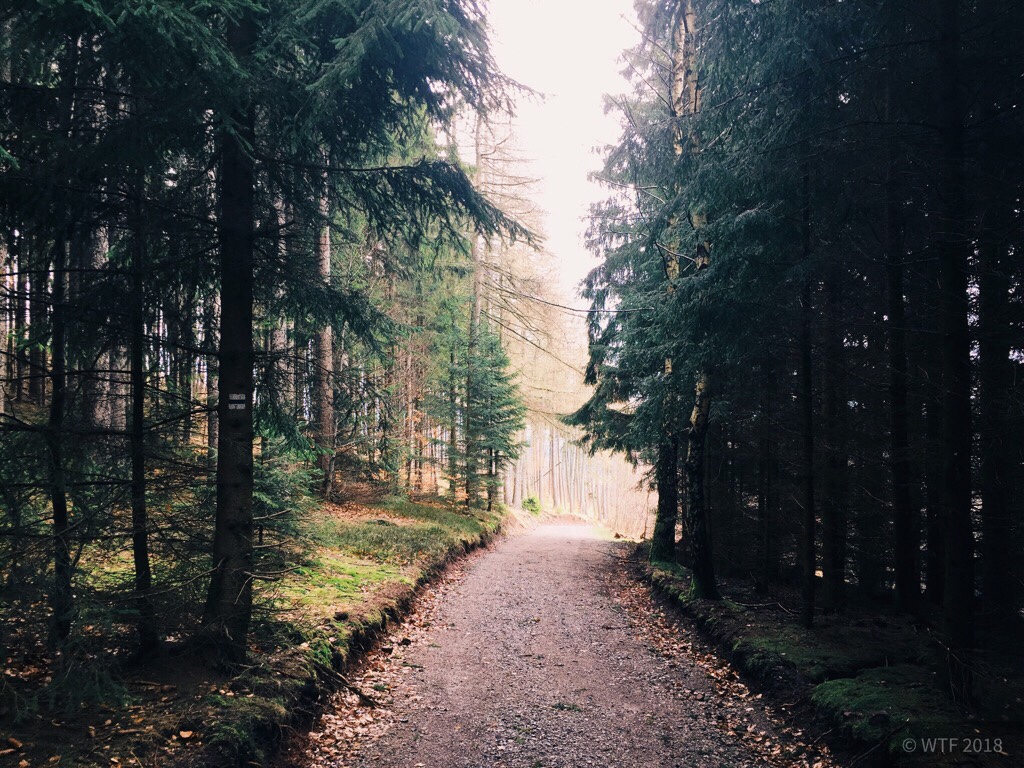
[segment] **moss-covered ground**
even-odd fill
[[[289,730],[311,719],[331,691],[344,684],[344,668],[411,604],[417,588],[451,560],[486,542],[499,530],[503,514],[449,507],[438,500],[387,498],[373,503],[326,504],[304,516],[274,578],[258,581],[249,666],[230,675],[213,671],[176,637],[169,637],[165,654],[144,664],[112,663],[93,653],[76,664],[63,688],[42,661],[33,666],[30,654],[8,659],[2,684],[7,697],[0,702],[0,766],[226,766],[264,764]],[[130,556],[95,559],[102,565],[82,575],[83,590],[122,582],[131,565]]]
[[[925,614],[914,617],[901,616],[885,605],[851,605],[842,613],[816,616],[814,628],[807,630],[797,623],[797,595],[780,590],[769,597],[755,593],[749,584],[737,581],[721,584],[724,600],[716,603],[690,599],[688,571],[674,564],[656,563],[642,569],[657,591],[679,606],[743,673],[799,717],[816,719],[821,734],[846,751],[857,765],[942,766],[1024,766],[1024,681],[1022,677],[1024,636],[987,635],[983,624],[979,635],[985,649],[974,656],[976,700],[967,708],[955,708],[943,684],[944,655],[936,619]],[[973,746],[1000,745],[1002,752],[991,749],[964,753],[964,739],[974,739]],[[956,740],[957,748],[937,749],[942,738]]]

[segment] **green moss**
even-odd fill
[[[454,547],[466,545],[496,531],[500,525],[501,514],[475,511],[457,511],[392,497],[383,508],[393,515],[401,517],[410,522],[391,524],[386,520],[354,521],[323,519],[316,523],[310,533],[311,538],[324,546],[339,550],[348,555],[381,563],[402,564],[440,560],[447,556]]]
[[[502,511],[488,512],[482,510],[461,508],[456,510],[449,507],[414,502],[404,498],[392,497],[384,503],[384,508],[406,518],[434,523],[473,538],[485,532],[494,533],[499,526],[503,515]]]
[[[760,627],[735,644],[733,651],[756,665],[782,662],[792,664],[804,677],[813,682],[849,677],[864,669],[919,661],[929,653],[919,639],[896,631],[878,632],[872,627],[838,623],[832,626],[818,627],[810,631],[794,626],[777,628]]]
[[[412,584],[411,580],[399,566],[359,558],[329,550],[324,550],[294,569],[280,587],[279,594],[294,606],[309,609],[335,609],[357,605],[364,600],[367,590],[378,584],[390,582]]]
[[[325,526],[324,541],[329,546],[341,549],[355,556],[383,562],[413,563],[418,560],[443,555],[459,538],[449,529],[432,524],[392,526],[386,527],[368,523],[333,522]]]
[[[206,703],[214,710],[207,725],[205,735],[207,747],[212,751],[233,759],[261,762],[265,759],[268,745],[276,743],[283,729],[288,725],[290,718],[284,699],[276,698],[215,695],[207,698]]]
[[[745,660],[745,665],[757,674],[762,674],[776,664],[787,663],[797,668],[808,680],[819,682],[839,675],[839,671],[851,667],[856,670],[856,663],[845,654],[845,649],[822,647],[796,629],[783,629],[763,636],[752,636],[741,639],[733,647],[734,653]]]
[[[952,732],[958,718],[935,681],[934,674],[922,667],[910,665],[897,666],[865,670],[855,677],[838,679],[820,683],[814,690],[812,698],[819,710],[832,720],[839,723],[844,735],[867,742],[886,742],[892,749],[897,749],[902,739],[911,734],[917,735],[948,722],[947,732]]]

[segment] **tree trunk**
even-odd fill
[[[107,427],[110,421],[111,399],[110,395],[112,358],[111,351],[107,350],[100,353],[94,363],[94,371],[84,377],[82,384],[86,423],[97,430]],[[95,281],[103,269],[109,248],[108,232],[106,226],[100,225],[93,230],[87,251],[88,262],[85,266],[86,272],[83,278],[83,282],[90,278]]]
[[[1014,467],[1011,455],[1013,436],[1009,409],[1014,387],[1014,373],[1011,358],[1011,325],[1007,310],[1010,291],[1009,266],[998,243],[985,242],[980,246],[981,266],[980,289],[980,352],[979,371],[981,387],[981,400],[979,428],[981,517],[983,534],[982,593],[985,602],[1000,618],[1005,619],[1014,615],[1019,595],[1013,567],[1014,521],[1010,501],[1014,496]]]
[[[962,704],[970,699],[972,684],[969,657],[973,641],[974,590],[973,535],[971,516],[971,374],[967,266],[972,245],[965,230],[964,211],[966,197],[963,96],[960,81],[959,0],[939,0],[938,70],[941,147],[939,193],[941,204],[938,252],[940,265],[941,325],[944,340],[943,359],[943,390],[946,539],[944,625],[948,640],[948,680],[954,701]]]
[[[450,493],[451,504],[456,504],[458,493],[458,479],[459,475],[458,456],[458,438],[457,434],[459,419],[456,373],[456,355],[453,338],[449,358],[450,371],[449,376],[449,418],[448,461]]]
[[[14,378],[13,363],[14,340],[13,335],[13,310],[15,290],[9,271],[14,271],[8,244],[13,238],[13,233],[0,235],[0,271],[4,275],[0,281],[0,416],[7,413]]]
[[[17,265],[14,331],[17,348],[15,364],[15,376],[14,399],[18,402],[24,402],[28,397],[27,378],[29,374],[28,355],[24,344],[30,332],[26,322],[29,297],[29,266],[24,234],[20,234],[15,238],[12,230],[11,235],[11,253]]]
[[[322,493],[325,498],[330,498],[333,486],[335,455],[335,428],[333,378],[333,337],[331,325],[325,325],[317,332],[315,371],[316,369],[317,444],[321,452],[319,462],[322,475]],[[320,279],[328,286],[331,280],[331,254],[329,218],[330,210],[325,189],[320,199],[320,214],[322,219],[316,240],[316,254]]]
[[[254,138],[254,108],[249,103],[230,116],[236,131],[221,136],[219,245],[220,249],[221,330],[219,352],[217,487],[213,572],[204,613],[205,635],[211,641],[216,659],[231,666],[245,661],[252,603],[253,539],[253,373],[254,196],[255,174],[251,158],[246,153]],[[232,54],[241,62],[249,58],[258,32],[251,11],[227,25],[227,41]]]
[[[693,575],[691,595],[697,599],[721,600],[716,583],[705,506],[705,456],[711,401],[707,380],[701,375],[696,382],[694,403],[687,440],[687,456],[684,465],[687,492],[686,505],[686,528],[690,541]]]
[[[655,470],[658,498],[657,512],[651,542],[650,561],[672,562],[675,558],[675,534],[679,502],[678,495],[678,444],[675,439],[666,438],[661,441],[658,448],[658,454]]]
[[[809,279],[805,277],[801,291],[801,320],[799,342],[800,361],[799,368],[799,396],[802,418],[801,428],[802,446],[802,488],[803,521],[801,534],[799,562],[801,573],[801,606],[800,621],[803,626],[809,628],[813,625],[817,566],[815,529],[816,523],[814,455],[813,353],[811,329],[813,307],[812,302],[812,287]],[[811,250],[810,173],[805,164],[802,181],[802,220],[801,229],[803,261],[809,265]]]
[[[824,497],[821,510],[822,526],[822,609],[831,612],[841,610],[845,603],[847,516],[847,487],[846,478],[848,458],[846,448],[844,415],[847,408],[844,381],[843,330],[838,322],[842,312],[839,284],[840,276],[833,274],[828,277],[824,288],[826,329],[823,388],[825,433]]]
[[[52,393],[48,421],[45,434],[50,466],[50,496],[53,514],[54,586],[51,598],[52,612],[51,640],[57,646],[63,646],[70,636],[74,607],[71,581],[73,570],[70,546],[71,533],[63,452],[63,433],[66,403],[66,377],[65,272],[66,244],[63,238],[59,238],[54,247],[54,266],[51,329],[51,366],[50,377]]]
[[[130,296],[130,340],[131,421],[130,434],[132,534],[132,545],[134,568],[135,601],[138,612],[137,625],[140,655],[147,655],[153,652],[159,644],[155,613],[150,593],[152,588],[148,533],[148,513],[146,501],[145,452],[145,406],[146,372],[144,361],[145,329],[144,324],[144,294],[145,244],[142,232],[144,224],[141,208],[142,185],[136,191],[132,256],[132,290]]]
[[[887,166],[885,186],[886,204],[885,248],[887,269],[890,420],[890,456],[894,525],[894,554],[896,597],[899,607],[908,613],[916,610],[920,589],[920,576],[917,561],[919,534],[911,497],[912,474],[910,456],[908,417],[907,371],[903,277],[903,241],[901,216],[896,177],[896,149],[894,141],[890,139],[887,155]]]
[[[45,405],[46,355],[44,341],[41,337],[46,327],[47,305],[47,286],[50,263],[43,247],[39,246],[32,248],[31,277],[29,292],[29,337],[32,341],[28,354],[28,401],[39,406]]]
[[[930,603],[937,606],[943,604],[945,581],[945,505],[943,451],[942,390],[942,343],[927,327],[922,334],[922,342],[924,349],[923,359],[925,423],[925,482],[926,554],[925,558],[926,596]],[[936,287],[938,280],[938,271],[932,267],[925,275],[926,290],[923,302],[930,307],[938,307],[940,294]],[[939,318],[934,318],[929,327],[937,323]]]
[[[777,509],[775,487],[776,463],[773,434],[775,428],[773,411],[775,391],[775,377],[773,360],[767,355],[762,365],[762,380],[759,426],[758,453],[758,520],[760,532],[760,558],[759,577],[756,581],[758,593],[768,593],[769,586],[778,579],[778,564],[772,532]]]
[[[216,393],[218,386],[218,358],[212,351],[218,349],[217,327],[218,321],[218,298],[212,293],[206,303],[204,314],[204,344],[207,350],[205,377],[207,421],[206,425],[207,445],[207,459],[211,467],[215,465],[218,440],[218,409]]]

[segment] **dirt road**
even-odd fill
[[[342,701],[310,736],[303,754],[289,758],[292,765],[365,768],[580,768],[584,766],[720,768],[831,764],[817,755],[796,757],[786,737],[766,714],[763,704],[694,641],[669,624],[616,559],[622,549],[587,526],[550,524],[503,541],[449,574],[381,650],[371,655],[357,679],[359,687],[383,702],[377,710]]]

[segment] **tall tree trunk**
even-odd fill
[[[26,321],[28,312],[29,292],[29,264],[25,246],[25,237],[23,233],[15,237],[12,229],[10,234],[11,253],[17,265],[14,331],[17,348],[15,364],[15,376],[14,399],[18,402],[24,402],[28,397],[28,385],[27,378],[29,374],[28,356],[25,345],[30,331]]]
[[[146,372],[144,361],[145,329],[144,322],[144,295],[145,243],[142,228],[144,224],[141,205],[143,191],[140,183],[136,190],[132,258],[132,290],[130,296],[130,339],[131,422],[130,435],[132,534],[132,546],[134,569],[135,602],[138,613],[137,625],[140,655],[148,655],[158,647],[159,643],[154,606],[151,599],[152,580],[149,554],[148,521],[145,468],[145,406]]]
[[[86,423],[97,429],[106,428],[110,421],[111,397],[110,399],[112,358],[109,350],[102,350],[94,361],[95,370],[84,376],[82,383]],[[85,266],[86,274],[82,277],[83,283],[96,280],[103,270],[109,248],[108,231],[106,226],[98,225],[93,229],[87,252],[88,262]]]
[[[71,533],[64,452],[64,432],[67,408],[67,277],[68,239],[76,233],[75,211],[67,211],[68,217],[53,245],[53,270],[52,293],[48,302],[51,306],[50,341],[51,366],[50,371],[51,399],[44,439],[49,460],[49,492],[53,514],[54,581],[51,603],[52,611],[50,639],[57,648],[65,645],[70,636],[74,610],[74,596],[72,590],[73,567],[70,543]],[[81,44],[79,39],[72,38],[68,40],[66,67],[60,71],[63,96],[60,105],[60,134],[65,138],[73,137],[75,130],[73,99],[78,84]],[[32,275],[32,286],[37,314],[32,320],[32,335],[42,334],[45,306],[48,263],[40,248],[36,255],[45,265]],[[45,353],[34,353],[43,344],[34,344],[33,380],[37,385],[34,401],[41,405],[45,387],[43,383]],[[30,384],[30,398],[34,390]]]
[[[0,235],[0,272],[3,276],[0,280],[0,415],[7,414],[14,378],[13,355],[14,349],[13,324],[13,314],[15,290],[12,273],[15,269],[9,248],[9,241],[14,238],[12,233]]]
[[[816,553],[816,520],[814,454],[813,349],[811,330],[813,308],[812,301],[812,287],[809,278],[805,278],[801,290],[801,321],[799,339],[799,399],[801,408],[802,476],[803,485],[802,494],[803,511],[799,561],[801,573],[801,606],[800,619],[802,626],[810,628],[813,624],[815,601],[817,560]],[[810,171],[805,162],[802,177],[802,220],[801,229],[803,263],[809,264],[811,251]]]
[[[1014,496],[1014,465],[1011,452],[1013,441],[1009,410],[1014,384],[1014,373],[1011,358],[1011,326],[1007,311],[1010,291],[1009,266],[1000,245],[990,240],[981,244],[980,311],[980,351],[979,372],[981,388],[981,401],[979,425],[981,519],[983,532],[982,595],[988,606],[1002,619],[1014,616],[1020,593],[1013,569],[1013,552],[1014,522],[1010,501]]]
[[[484,267],[481,256],[480,237],[475,232],[470,234],[470,245],[472,290],[466,356],[466,398],[463,410],[465,445],[465,485],[467,506],[472,506],[478,493],[478,462],[476,440],[477,427],[475,421],[484,415],[475,412],[472,394],[477,386],[474,379],[475,373],[476,352],[479,343],[480,323],[483,297]],[[476,172],[475,185],[481,189],[486,181],[485,167],[486,159],[484,155],[482,134],[485,128],[484,118],[477,115],[474,136],[474,149]]]
[[[837,611],[843,608],[845,601],[847,519],[847,457],[845,433],[845,419],[846,403],[844,377],[843,331],[839,323],[842,311],[839,282],[842,276],[833,274],[828,277],[824,287],[826,336],[825,340],[823,389],[825,432],[825,459],[823,485],[824,497],[821,507],[822,535],[822,608],[826,611]]]
[[[72,565],[70,545],[71,531],[66,486],[63,437],[66,403],[66,324],[65,320],[66,250],[65,238],[60,237],[54,247],[54,265],[51,328],[51,363],[50,378],[52,394],[47,427],[45,433],[50,469],[50,496],[53,516],[54,586],[51,598],[52,615],[51,640],[59,647],[69,639],[73,620]]]
[[[29,293],[29,337],[32,342],[28,353],[28,398],[31,403],[41,406],[45,404],[46,356],[46,345],[42,336],[45,332],[47,311],[47,286],[50,264],[49,258],[41,242],[32,247],[31,278]]]
[[[924,348],[922,364],[925,417],[925,508],[926,538],[925,573],[926,595],[929,603],[938,606],[943,604],[945,587],[945,545],[946,539],[943,446],[942,391],[942,344],[940,339],[926,328],[921,335]],[[937,289],[938,270],[930,266],[925,276],[926,291],[923,301],[929,307],[939,307],[940,293]],[[934,317],[930,327],[939,321]]]
[[[449,401],[448,463],[450,491],[450,498],[452,505],[456,503],[458,492],[459,465],[458,458],[458,433],[459,416],[456,373],[456,355],[454,337],[453,333],[452,347],[449,354],[449,364],[450,368],[448,397]]]
[[[687,454],[684,466],[686,478],[686,528],[690,541],[693,575],[691,586],[691,595],[699,599],[720,600],[715,578],[710,536],[708,531],[705,503],[705,455],[711,403],[711,398],[706,378],[700,374],[695,387],[694,405],[690,419],[690,427],[687,438]]]
[[[317,443],[320,450],[320,469],[323,475],[322,492],[326,499],[332,494],[335,457],[335,427],[333,377],[334,368],[333,335],[331,326],[326,324],[318,330],[316,348],[316,396],[318,420]],[[320,214],[322,219],[316,240],[316,254],[320,279],[329,286],[331,278],[331,253],[329,220],[330,210],[326,189],[320,199]]]
[[[767,593],[770,585],[778,579],[778,564],[772,532],[777,508],[775,491],[776,463],[773,434],[775,430],[773,409],[775,388],[775,377],[773,361],[770,355],[766,355],[761,367],[762,373],[761,401],[759,411],[758,466],[758,520],[760,532],[760,564],[757,585],[758,593]]]
[[[678,443],[672,439],[662,439],[658,447],[658,453],[655,470],[658,498],[657,512],[651,541],[650,560],[670,562],[675,559],[675,534],[679,503],[678,494]]]
[[[687,440],[687,451],[683,467],[686,486],[686,531],[690,544],[693,571],[692,594],[703,599],[720,599],[715,581],[704,489],[705,475],[706,440],[711,403],[708,371],[700,370],[697,374]],[[672,111],[675,121],[674,150],[677,157],[681,157],[687,144],[695,151],[699,146],[699,137],[690,129],[684,132],[683,121],[700,113],[700,90],[697,70],[698,44],[697,16],[693,0],[681,0],[673,32],[671,86]],[[694,268],[699,273],[710,264],[710,245],[699,238]],[[689,215],[691,225],[700,238],[707,219],[703,211],[691,211]],[[671,372],[671,361],[667,361],[667,372]],[[671,292],[673,276],[670,272],[669,280]]]
[[[916,609],[920,590],[920,576],[917,560],[919,533],[911,496],[912,476],[909,441],[907,378],[903,276],[903,237],[900,206],[896,175],[896,148],[894,139],[889,139],[885,185],[886,209],[885,245],[887,270],[890,427],[890,456],[894,525],[894,553],[896,600],[901,609],[910,613]],[[891,81],[887,89],[891,110],[892,88]]]
[[[216,295],[211,293],[207,300],[204,311],[204,345],[207,350],[205,376],[206,402],[206,411],[207,459],[211,467],[215,465],[218,440],[218,409],[216,393],[218,386],[218,358],[212,351],[218,349],[217,327],[218,323],[218,307],[219,301]]]
[[[963,95],[960,79],[960,35],[958,14],[961,3],[956,0],[938,0],[939,39],[937,47],[941,146],[939,194],[941,205],[938,253],[940,263],[941,325],[944,341],[943,368],[943,390],[946,539],[944,625],[949,644],[947,660],[950,690],[955,701],[966,702],[971,696],[972,683],[969,658],[973,640],[974,591],[973,536],[971,517],[971,376],[967,266],[971,245],[965,230],[964,210],[966,198]]]
[[[205,635],[212,643],[217,661],[231,665],[245,661],[252,604],[253,539],[253,372],[254,204],[255,171],[247,149],[253,145],[255,120],[253,104],[245,104],[229,117],[236,130],[221,136],[219,249],[220,255],[221,325],[219,357],[217,496],[212,577],[204,613]],[[242,63],[250,57],[258,32],[250,10],[240,18],[227,24],[227,41],[232,54]]]

